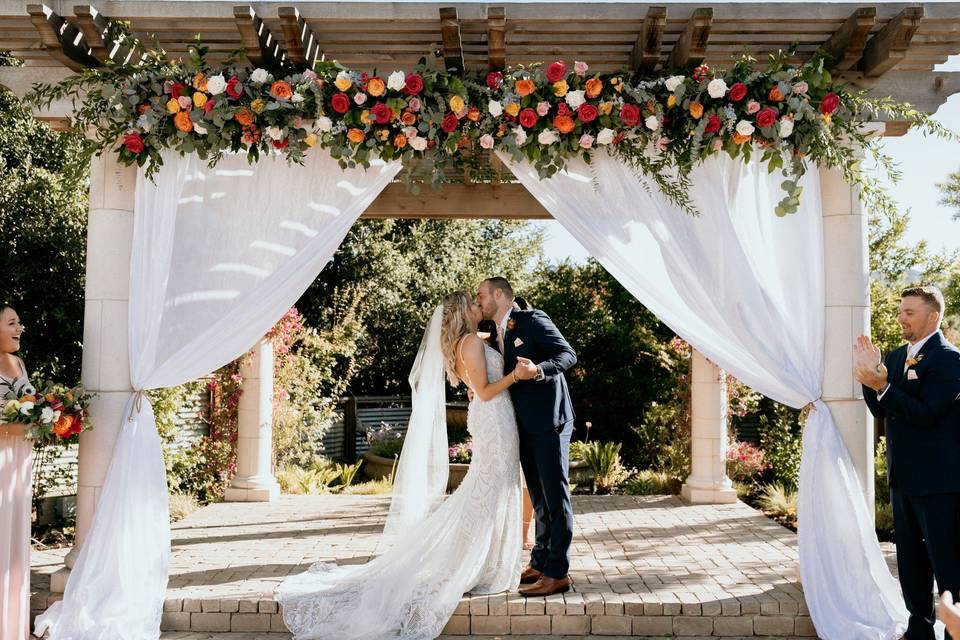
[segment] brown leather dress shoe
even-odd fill
[[[563,593],[569,590],[573,582],[568,575],[558,579],[543,575],[537,582],[528,587],[519,588],[519,592],[522,596],[529,597],[546,596],[558,593]]]
[[[541,571],[535,569],[528,564],[521,573],[520,582],[522,584],[532,584],[538,581],[543,575]]]

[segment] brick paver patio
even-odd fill
[[[641,636],[807,637],[816,636],[799,587],[796,535],[746,505],[690,506],[673,496],[574,496],[575,534],[572,555],[573,591],[545,598],[525,599],[514,593],[489,596],[464,596],[445,633],[455,635]],[[225,632],[246,633],[251,637],[288,638],[272,592],[286,575],[304,570],[314,562],[364,563],[375,553],[389,502],[388,496],[284,496],[275,503],[228,503],[209,505],[173,526],[171,573],[163,622],[164,640],[207,640]],[[48,593],[49,573],[60,566],[65,550],[33,553],[34,612],[58,597]]]

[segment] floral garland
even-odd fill
[[[640,179],[651,179],[669,199],[691,212],[688,177],[694,165],[720,152],[747,161],[758,151],[769,170],[784,170],[784,197],[775,210],[778,216],[797,211],[801,189],[797,183],[808,163],[842,168],[848,182],[860,184],[868,195],[880,192],[858,165],[859,148],[880,152],[859,130],[860,123],[882,111],[899,119],[911,120],[929,132],[949,137],[953,134],[908,105],[873,100],[835,85],[820,56],[798,66],[788,64],[789,52],[771,58],[765,70],[755,70],[755,59],[744,56],[729,71],[700,65],[689,73],[635,80],[625,73],[593,74],[586,63],[562,61],[461,78],[421,62],[413,72],[395,71],[385,77],[352,71],[334,62],[320,62],[314,69],[279,77],[234,58],[214,70],[205,62],[206,48],[197,42],[182,61],[154,51],[142,65],[87,71],[55,85],[36,85],[30,98],[44,104],[66,96],[80,102],[74,125],[83,130],[96,129],[95,152],[115,147],[121,163],[145,165],[152,176],[161,164],[160,151],[169,147],[216,163],[225,152],[246,153],[251,162],[271,151],[299,164],[312,146],[326,148],[344,167],[367,166],[372,158],[400,159],[408,169],[404,178],[416,193],[415,176],[440,183],[444,168],[477,163],[482,151],[504,151],[517,160],[528,159],[545,179],[563,168],[570,158],[581,157],[588,162],[594,149],[604,148],[634,166]]]

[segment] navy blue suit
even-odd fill
[[[513,309],[504,332],[504,374],[515,369],[518,357],[528,358],[542,369],[545,379],[521,381],[510,387],[520,435],[520,460],[536,517],[536,543],[531,555],[530,566],[553,578],[562,578],[569,572],[569,549],[573,534],[573,516],[568,482],[569,448],[574,416],[568,388],[563,372],[571,368],[577,361],[576,354],[547,315],[539,310],[519,311]]]
[[[864,397],[873,415],[886,421],[888,479],[893,513],[899,577],[910,619],[906,637],[910,640],[932,640],[934,619],[933,582],[935,575],[939,592],[950,590],[956,602],[960,588],[960,400],[960,351],[938,332],[928,339],[914,358],[918,361],[904,370],[907,354],[906,344],[895,350],[885,358],[890,386],[880,399],[876,390],[864,387]]]

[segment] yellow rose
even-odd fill
[[[340,72],[337,76],[334,82],[335,86],[341,91],[345,91],[350,88],[353,84],[352,79],[349,74],[345,72]]]
[[[369,114],[369,110],[363,110],[360,115],[360,119],[361,123],[365,125],[370,124]]]
[[[690,103],[689,108],[690,113],[692,118],[697,119],[701,118],[703,114],[704,108],[701,102],[694,101]]]
[[[387,141],[390,136],[390,131],[387,129],[379,129],[376,134],[379,140],[383,141]]]
[[[455,113],[459,113],[465,108],[465,104],[463,99],[459,95],[455,95],[450,98],[449,103],[451,110]]]
[[[504,107],[504,111],[511,116],[517,117],[520,109],[519,103],[514,102],[510,102]]]
[[[671,94],[668,98],[667,101],[667,107],[669,108],[673,108],[676,104],[676,100],[675,96]]]
[[[3,411],[7,413],[11,412],[15,412],[19,411],[20,407],[20,403],[16,400],[9,400],[6,404]]]
[[[166,108],[169,113],[174,114],[180,112],[180,105],[176,99],[171,98],[166,104]]]
[[[552,85],[555,96],[562,97],[566,95],[569,88],[566,80],[560,80]]]
[[[199,108],[203,108],[207,101],[207,96],[205,93],[198,91],[193,94],[193,100],[195,107]]]
[[[307,146],[311,148],[315,147],[318,141],[318,137],[314,132],[304,138],[304,142]]]
[[[621,92],[623,88],[623,79],[618,76],[617,77],[611,78],[610,81],[611,86],[618,92]]]
[[[367,84],[367,91],[371,96],[378,97],[384,95],[386,88],[384,82],[378,77],[372,77]]]
[[[255,113],[259,114],[264,110],[266,105],[265,101],[260,98],[256,98],[251,102],[250,107]]]
[[[612,112],[613,104],[612,102],[604,102],[599,105],[599,109],[602,115],[608,115]]]

